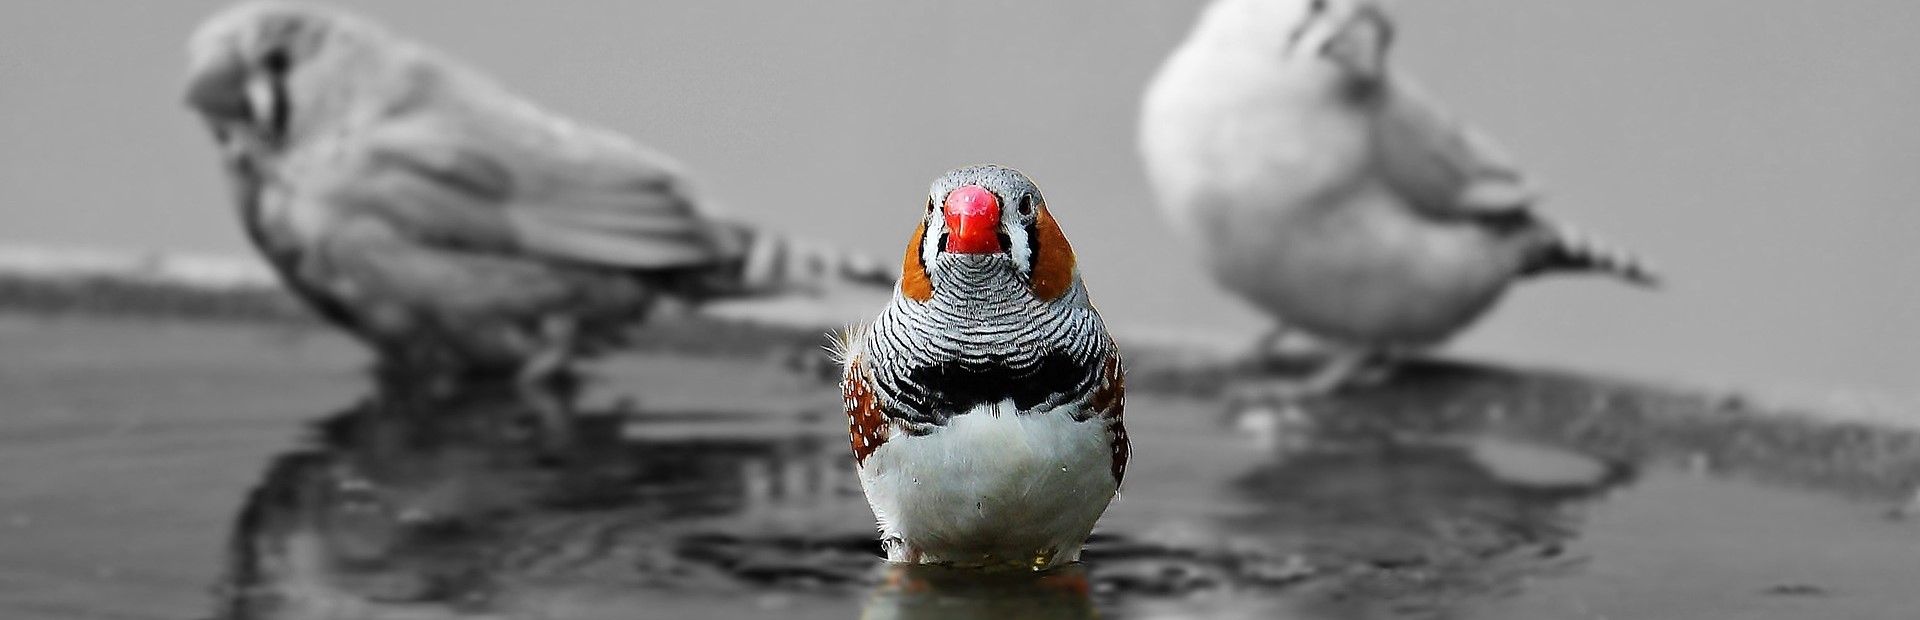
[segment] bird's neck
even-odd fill
[[[955,313],[962,317],[972,317],[987,321],[1014,315],[1035,305],[1029,286],[1009,261],[988,259],[975,261],[970,257],[948,258],[930,276],[933,295],[927,302],[930,306]]]
[[[1113,347],[1096,315],[1085,306],[1084,290],[1077,285],[1060,299],[1045,302],[1033,296],[1024,279],[1009,265],[1006,270],[934,269],[931,274],[934,296],[923,303],[899,296],[873,328],[878,334],[864,340],[878,391],[898,405],[894,413],[917,425],[936,425],[977,405],[1011,400],[1017,410],[1027,411],[1044,404],[1057,406],[1072,400],[1090,380],[1089,360],[1102,358]]]

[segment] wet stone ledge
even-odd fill
[[[318,319],[280,286],[274,276],[258,263],[240,258],[117,255],[55,250],[0,249],[0,312],[49,316],[83,316],[137,320],[270,323],[319,327]],[[827,342],[824,328],[682,314],[649,322],[642,330],[635,347],[646,352],[722,355],[754,355],[814,348]]]
[[[1643,384],[1569,372],[1447,360],[1410,363],[1385,384],[1323,397],[1284,402],[1229,402],[1237,386],[1268,380],[1290,369],[1252,368],[1216,353],[1137,344],[1128,348],[1130,393],[1217,402],[1224,419],[1255,413],[1314,424],[1317,431],[1501,434],[1643,465],[1657,463],[1705,473],[1739,476],[1906,506],[1920,482],[1920,411],[1862,421],[1824,410],[1758,405],[1739,395]],[[0,248],[0,312],[52,316],[89,316],[133,320],[170,320],[317,325],[313,316],[284,292],[263,266],[247,259],[127,255]],[[773,358],[825,377],[833,373],[818,349],[835,326],[828,320],[768,322],[749,313],[715,317],[698,313],[668,313],[645,326],[634,342],[641,352]]]
[[[1831,412],[1752,403],[1738,394],[1717,394],[1553,370],[1512,368],[1455,360],[1430,360],[1408,364],[1382,385],[1286,403],[1254,402],[1231,406],[1237,414],[1258,413],[1314,424],[1321,432],[1420,435],[1496,435],[1552,446],[1640,467],[1658,466],[1704,474],[1732,476],[1853,497],[1910,511],[1919,506],[1905,506],[1920,483],[1920,426],[1851,420]],[[1172,393],[1198,398],[1217,398],[1239,384],[1256,381],[1274,373],[1235,364],[1153,366],[1138,364],[1129,372],[1129,387],[1151,393]]]

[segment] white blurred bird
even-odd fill
[[[243,3],[209,18],[192,37],[188,104],[207,120],[226,157],[246,231],[289,287],[327,319],[372,345],[386,362],[416,367],[517,370],[526,379],[559,373],[573,360],[621,345],[627,332],[662,296],[693,300],[820,290],[837,281],[890,290],[898,273],[879,263],[781,239],[739,223],[714,218],[677,163],[612,132],[574,123],[544,111],[474,70],[363,19],[335,10],[287,2]]]
[[[1366,0],[1215,0],[1153,79],[1143,101],[1138,144],[1158,203],[1171,222],[1200,245],[1207,264],[1220,284],[1276,318],[1280,326],[1262,342],[1259,354],[1268,354],[1288,331],[1302,333],[1330,349],[1328,361],[1301,386],[1311,393],[1337,388],[1381,358],[1437,346],[1482,316],[1515,279],[1555,272],[1604,272],[1641,285],[1655,285],[1656,276],[1637,259],[1542,218],[1531,209],[1537,194],[1508,157],[1477,132],[1446,115],[1387,62],[1394,27],[1381,7]]]

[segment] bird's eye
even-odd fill
[[[933,213],[935,209],[935,204],[933,199],[929,196],[926,207],[926,212],[929,214]]]
[[[1022,196],[1018,211],[1021,216],[1031,216],[1034,211],[1032,196]]]

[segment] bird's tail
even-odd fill
[[[1601,273],[1615,276],[1633,284],[1646,287],[1658,287],[1663,279],[1647,261],[1627,251],[1611,245],[1577,229],[1561,225],[1542,226],[1542,233],[1522,270],[1522,275],[1531,276],[1562,272]]]
[[[890,291],[900,279],[899,269],[865,255],[849,252],[820,243],[790,237],[743,224],[725,223],[720,233],[731,240],[733,258],[701,278],[697,293],[703,297],[749,297],[788,294],[822,294],[832,289],[848,286]]]

